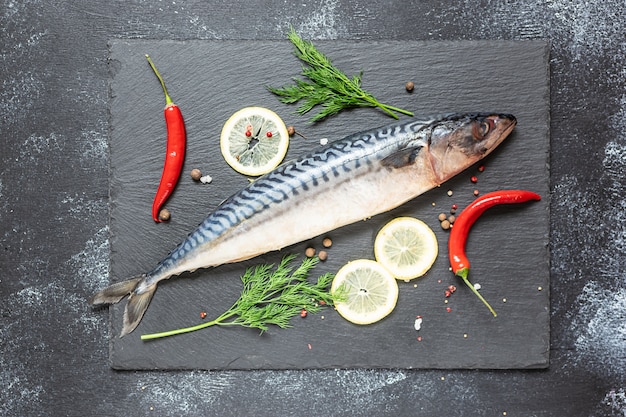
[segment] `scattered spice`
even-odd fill
[[[485,169],[484,165],[480,165],[478,168],[479,173],[480,172],[483,172]]]
[[[316,251],[315,248],[311,247],[307,247],[305,251],[305,254],[307,258],[311,258],[315,256]]]
[[[201,319],[205,319],[207,317],[207,313],[203,311],[201,312],[200,313],[200,317]]]
[[[479,195],[479,191],[480,190],[476,189],[473,191],[473,195],[475,196],[478,196]]]
[[[318,253],[318,257],[320,260],[321,261],[326,261],[328,257],[328,256],[327,252],[322,250]]]
[[[414,328],[417,332],[418,331],[422,328],[421,327],[423,321],[422,316],[418,315],[415,320],[414,324]]]
[[[449,307],[446,307],[446,311],[449,313],[453,310]]]
[[[332,240],[329,238],[327,237],[323,239],[322,244],[325,248],[330,248],[332,245]]]
[[[442,221],[441,224],[442,229],[446,230],[450,229],[451,224],[450,224],[449,220],[446,219]]]
[[[169,221],[171,218],[171,214],[169,210],[167,209],[161,209],[158,215],[158,219],[163,222]]]
[[[307,313],[308,314],[306,309],[302,309],[300,312],[300,317],[304,318],[307,317]]]
[[[452,196],[453,195],[453,191],[452,190],[448,190],[447,193],[448,196]]]
[[[478,180],[477,176],[471,176],[470,181],[473,183],[477,183],[478,181]]]
[[[441,222],[445,220],[446,220],[447,216],[445,213],[440,213],[438,216],[438,220]]]
[[[195,181],[200,181],[202,174],[201,170],[197,168],[193,168],[190,174],[192,179]]]
[[[296,130],[294,126],[290,125],[291,126],[287,126],[287,131],[289,136],[293,136],[295,134],[305,139],[307,138],[301,133],[297,131]]]
[[[414,82],[410,81],[409,81],[405,83],[405,88],[407,92],[413,92],[415,86]]]
[[[453,215],[449,215],[447,219],[451,225],[452,224],[455,222],[456,218],[457,217]]]

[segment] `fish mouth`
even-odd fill
[[[509,136],[516,126],[517,120],[515,116],[511,114],[492,114],[486,117],[492,118],[496,118],[496,126],[500,124],[499,131],[499,135],[495,138],[491,145],[485,153],[485,156],[490,153],[500,145]]]
[[[510,114],[501,114],[497,116],[502,120],[507,121],[508,121],[509,125],[503,130],[502,135],[503,137],[507,137],[512,131],[515,127],[517,123],[517,119],[514,115]]]

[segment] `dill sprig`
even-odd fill
[[[302,66],[302,75],[310,81],[294,79],[295,84],[278,88],[268,87],[269,91],[279,96],[280,101],[289,105],[303,100],[296,112],[302,115],[310,111],[317,106],[322,106],[321,110],[311,118],[311,122],[315,122],[337,113],[344,109],[354,107],[379,107],[392,118],[399,119],[395,112],[413,116],[412,112],[379,102],[374,96],[361,88],[362,72],[350,78],[336,67],[332,63],[324,54],[318,51],[312,42],[303,40],[292,27],[288,34],[288,38],[296,48],[296,56],[307,65]]]
[[[155,339],[190,332],[217,325],[222,326],[240,326],[259,329],[262,333],[267,330],[269,325],[275,325],[281,328],[290,328],[290,318],[299,315],[303,308],[309,313],[315,313],[319,311],[326,305],[330,305],[342,296],[338,294],[332,294],[327,290],[334,277],[330,272],[320,276],[316,283],[311,283],[306,279],[310,271],[320,261],[317,257],[305,258],[299,267],[294,270],[290,265],[296,256],[287,254],[273,271],[274,265],[265,264],[247,269],[242,277],[243,287],[240,297],[228,310],[215,319],[195,326],[158,333],[141,335],[141,340]]]

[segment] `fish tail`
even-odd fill
[[[120,335],[120,338],[133,331],[137,327],[148,307],[157,287],[156,283],[147,287],[140,293],[133,291],[130,295],[125,310],[123,320],[123,328]]]
[[[99,305],[114,304],[119,302],[126,296],[130,295],[135,289],[140,281],[145,277],[141,275],[132,278],[128,280],[115,283],[97,292],[88,299],[88,303],[92,305]]]
[[[140,293],[136,289],[144,279],[146,275],[141,275],[131,279],[113,284],[95,293],[88,301],[90,305],[101,305],[117,303],[127,296],[129,296],[127,304],[125,309],[123,321],[123,328],[120,335],[122,337],[131,332],[137,327],[149,305],[156,289],[156,283],[152,285],[142,288]]]

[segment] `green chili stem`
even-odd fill
[[[470,282],[467,277],[469,273],[469,268],[462,268],[456,272],[456,275],[460,277],[466,284],[474,293],[488,308],[495,318],[498,315],[495,311],[479,292]]]
[[[167,89],[163,80],[155,65],[148,54],[144,54],[147,60],[158,79],[162,87],[163,91],[165,95],[166,102],[166,106],[172,105],[173,101],[170,97],[168,93]]]

